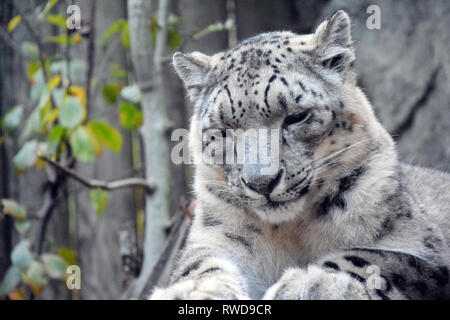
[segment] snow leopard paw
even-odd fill
[[[247,294],[237,285],[232,281],[228,282],[220,280],[215,277],[209,277],[205,279],[188,280],[176,283],[169,287],[164,289],[160,288],[155,289],[149,299],[152,300],[248,300],[249,298]]]
[[[366,294],[363,286],[357,281],[352,278],[347,274],[342,272],[332,273],[326,271],[316,266],[310,266],[307,270],[295,268],[287,270],[278,281],[267,290],[263,298],[266,300],[305,300],[328,299],[364,299]]]

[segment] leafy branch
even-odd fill
[[[85,186],[92,189],[101,189],[107,191],[111,191],[124,188],[133,187],[142,187],[148,194],[152,194],[155,190],[155,185],[142,178],[129,178],[112,181],[108,182],[100,180],[93,179],[89,180],[76,173],[76,172],[45,156],[41,155],[39,157],[54,167],[62,171],[75,180],[79,182]]]

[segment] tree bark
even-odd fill
[[[168,0],[159,0],[158,17],[159,28],[157,34],[156,46],[153,54],[150,29],[149,25],[152,14],[152,1],[136,0],[128,0],[128,17],[130,37],[131,56],[135,75],[142,94],[142,106],[144,118],[144,123],[141,129],[141,134],[144,147],[146,177],[152,179],[156,186],[156,191],[151,197],[146,197],[146,212],[143,265],[139,277],[134,281],[126,295],[130,297],[139,297],[147,282],[153,268],[163,251],[166,238],[165,230],[169,222],[170,210],[170,156],[168,138],[168,123],[164,98],[164,90],[162,70],[163,57],[166,45],[167,29]]]

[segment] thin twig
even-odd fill
[[[0,36],[4,41],[4,42],[24,59],[29,60],[30,58],[22,52],[22,48],[20,46],[9,34],[3,27],[0,27]]]
[[[102,81],[106,72],[106,64],[114,52],[116,52],[117,47],[120,43],[121,41],[120,37],[115,37],[111,43],[108,47],[101,61],[97,70],[98,70],[93,78],[94,79],[93,83],[93,87],[92,91],[94,96],[96,95],[98,88],[99,85]]]
[[[45,156],[39,155],[40,158],[54,167],[59,169],[75,180],[79,182],[89,188],[99,188],[105,190],[110,191],[123,188],[132,187],[142,187],[147,193],[152,194],[155,190],[155,186],[150,182],[144,179],[140,178],[128,178],[109,182],[105,181],[92,179],[90,180],[83,177],[79,175],[74,171],[49,158]]]
[[[36,251],[38,255],[42,253],[48,222],[49,222],[53,211],[56,205],[56,200],[60,186],[65,181],[64,177],[59,177],[56,179],[52,180],[48,172],[47,175],[49,182],[44,194],[44,201],[37,215],[40,220],[36,242]],[[19,7],[12,1],[13,8],[19,13],[22,18],[22,20],[32,38],[33,38],[36,44],[42,71],[45,82],[48,83],[49,75],[45,67],[45,58],[43,48],[43,46],[38,27],[33,26],[28,16],[27,17]],[[56,106],[52,95],[50,95],[50,101],[52,110]]]
[[[44,194],[44,200],[42,205],[40,209],[37,214],[38,219],[40,224],[39,231],[37,237],[37,241],[36,252],[39,256],[43,250],[43,246],[45,239],[46,232],[47,226],[54,208],[55,208],[57,203],[56,199],[58,194],[59,187],[61,180],[55,183],[50,183],[50,184]]]
[[[38,51],[39,58],[44,79],[48,84],[49,76],[45,67],[45,58],[43,50],[43,46],[39,31],[39,28],[32,25],[29,19],[17,5],[13,2],[12,4],[15,10],[19,13],[22,18],[22,20],[31,36],[34,40],[36,44]],[[50,95],[51,108],[53,109],[56,105],[53,99],[53,95]]]
[[[95,41],[95,24],[96,4],[96,0],[92,0],[91,3],[90,14],[90,18],[89,25],[90,23],[89,38],[86,61],[87,59],[87,68],[85,86],[86,86],[85,93],[86,91],[86,96],[87,114],[89,111],[89,107],[91,100],[91,81],[93,73],[94,65]]]

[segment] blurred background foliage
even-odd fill
[[[169,218],[161,223],[163,243],[177,232],[177,212],[192,214],[189,185],[191,168],[169,163],[171,178],[152,184],[152,173],[161,169],[146,159],[145,138],[144,123],[152,123],[152,114],[144,120],[143,85],[138,76],[140,70],[133,61],[133,53],[146,45],[157,51],[158,37],[164,36],[161,60],[155,61],[155,69],[161,66],[162,106],[168,118],[164,124],[168,129],[187,128],[191,110],[185,100],[185,94],[170,65],[170,56],[175,50],[190,51],[196,50],[211,54],[235,45],[238,41],[261,32],[275,30],[291,30],[298,33],[311,33],[321,20],[336,9],[346,9],[352,18],[357,57],[358,81],[373,103],[378,116],[396,140],[403,161],[448,171],[450,167],[450,113],[449,102],[450,2],[444,0],[420,1],[281,0],[202,0],[148,1],[151,12],[146,19],[149,45],[131,41],[130,3],[124,0],[37,0],[31,1],[5,0],[0,3],[0,200],[0,297],[10,299],[114,299],[122,297],[140,296],[155,284],[165,283],[173,256],[152,267],[168,269],[144,277],[141,268],[152,235],[146,235],[152,214],[144,204],[167,183]],[[366,27],[367,7],[375,3],[381,7],[381,30],[370,30]],[[80,290],[67,290],[68,265],[79,265],[82,273]],[[80,29],[67,29],[68,6],[76,4],[80,9]],[[142,284],[137,292],[126,292],[139,277]],[[162,144],[171,146],[170,133]],[[166,248],[177,250],[170,240]],[[164,4],[168,12],[160,14]]]

